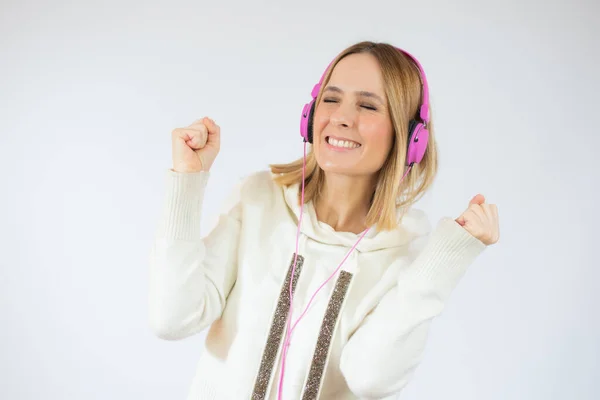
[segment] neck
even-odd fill
[[[372,176],[356,177],[326,173],[323,186],[315,202],[315,210],[319,221],[326,223],[332,227],[335,231],[351,232],[357,234],[362,232],[367,228],[366,223],[366,217],[368,213],[375,185],[375,178]]]

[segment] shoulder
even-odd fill
[[[282,188],[275,183],[272,173],[268,170],[258,170],[241,177],[237,187],[240,200],[245,203],[250,204],[259,204],[262,206],[267,206],[281,196]]]
[[[266,209],[273,204],[277,194],[277,188],[275,183],[272,178],[270,171],[266,170],[252,172],[239,177],[230,187],[228,193],[220,201],[218,208],[220,210],[219,214],[226,214],[240,218],[243,213],[248,210],[254,214],[259,213],[264,213],[264,209]],[[210,227],[214,227],[218,221],[211,219]]]
[[[402,213],[399,222],[399,226],[403,231],[408,232],[414,237],[421,237],[429,235],[431,233],[433,226],[431,219],[428,213],[420,208],[412,207]]]
[[[419,253],[427,243],[431,235],[433,227],[431,217],[428,212],[420,208],[412,206],[408,209],[403,210],[399,215],[398,227],[394,231],[396,236],[393,241],[394,243],[392,247],[397,246],[402,247],[403,251],[407,251],[411,253]]]
[[[245,190],[254,191],[261,189],[271,189],[276,185],[273,179],[272,173],[268,170],[258,170],[242,176],[241,179],[242,188]]]

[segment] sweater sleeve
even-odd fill
[[[183,339],[205,329],[221,315],[228,295],[235,281],[237,266],[237,245],[239,238],[241,222],[240,190],[238,186],[231,195],[229,204],[220,216],[215,227],[205,237],[201,237],[200,228],[202,217],[201,209],[209,176],[209,172],[187,173],[179,173],[169,169],[166,174],[166,195],[156,234],[149,258],[149,322],[151,330],[160,338],[168,340]]]
[[[425,246],[409,267],[404,269],[395,286],[384,296],[376,307],[363,321],[344,347],[341,358],[341,369],[350,388],[354,394],[362,399],[382,399],[398,394],[410,380],[422,358],[432,320],[441,313],[449,296],[470,264],[486,247],[483,243],[474,237],[451,218],[443,218],[438,224]]]

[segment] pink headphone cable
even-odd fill
[[[317,290],[312,296],[304,310],[292,326],[290,328],[293,306],[293,294],[292,285],[294,279],[299,249],[299,238],[304,206],[305,173],[306,161],[306,140],[304,143],[304,151],[302,175],[302,186],[300,212],[296,238],[296,249],[294,258],[294,262],[290,279],[289,293],[290,299],[290,304],[288,313],[286,334],[283,346],[282,364],[278,390],[278,400],[282,400],[282,394],[285,370],[287,351],[290,345],[291,335],[293,331],[299,322],[304,316],[308,310],[314,299],[321,289],[335,276],[352,252],[370,229],[370,227],[365,230],[355,244],[348,252],[337,268],[321,286]],[[402,182],[413,166],[409,166],[401,180]]]

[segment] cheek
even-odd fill
[[[329,114],[321,108],[318,108],[314,115],[313,122],[313,134],[315,138],[319,138],[321,133],[328,123],[329,121]]]
[[[384,152],[385,154],[391,147],[393,137],[393,133],[391,123],[387,121],[383,121],[379,118],[375,118],[371,120],[367,119],[361,122],[359,129],[361,136],[367,145],[375,150],[376,149]]]

